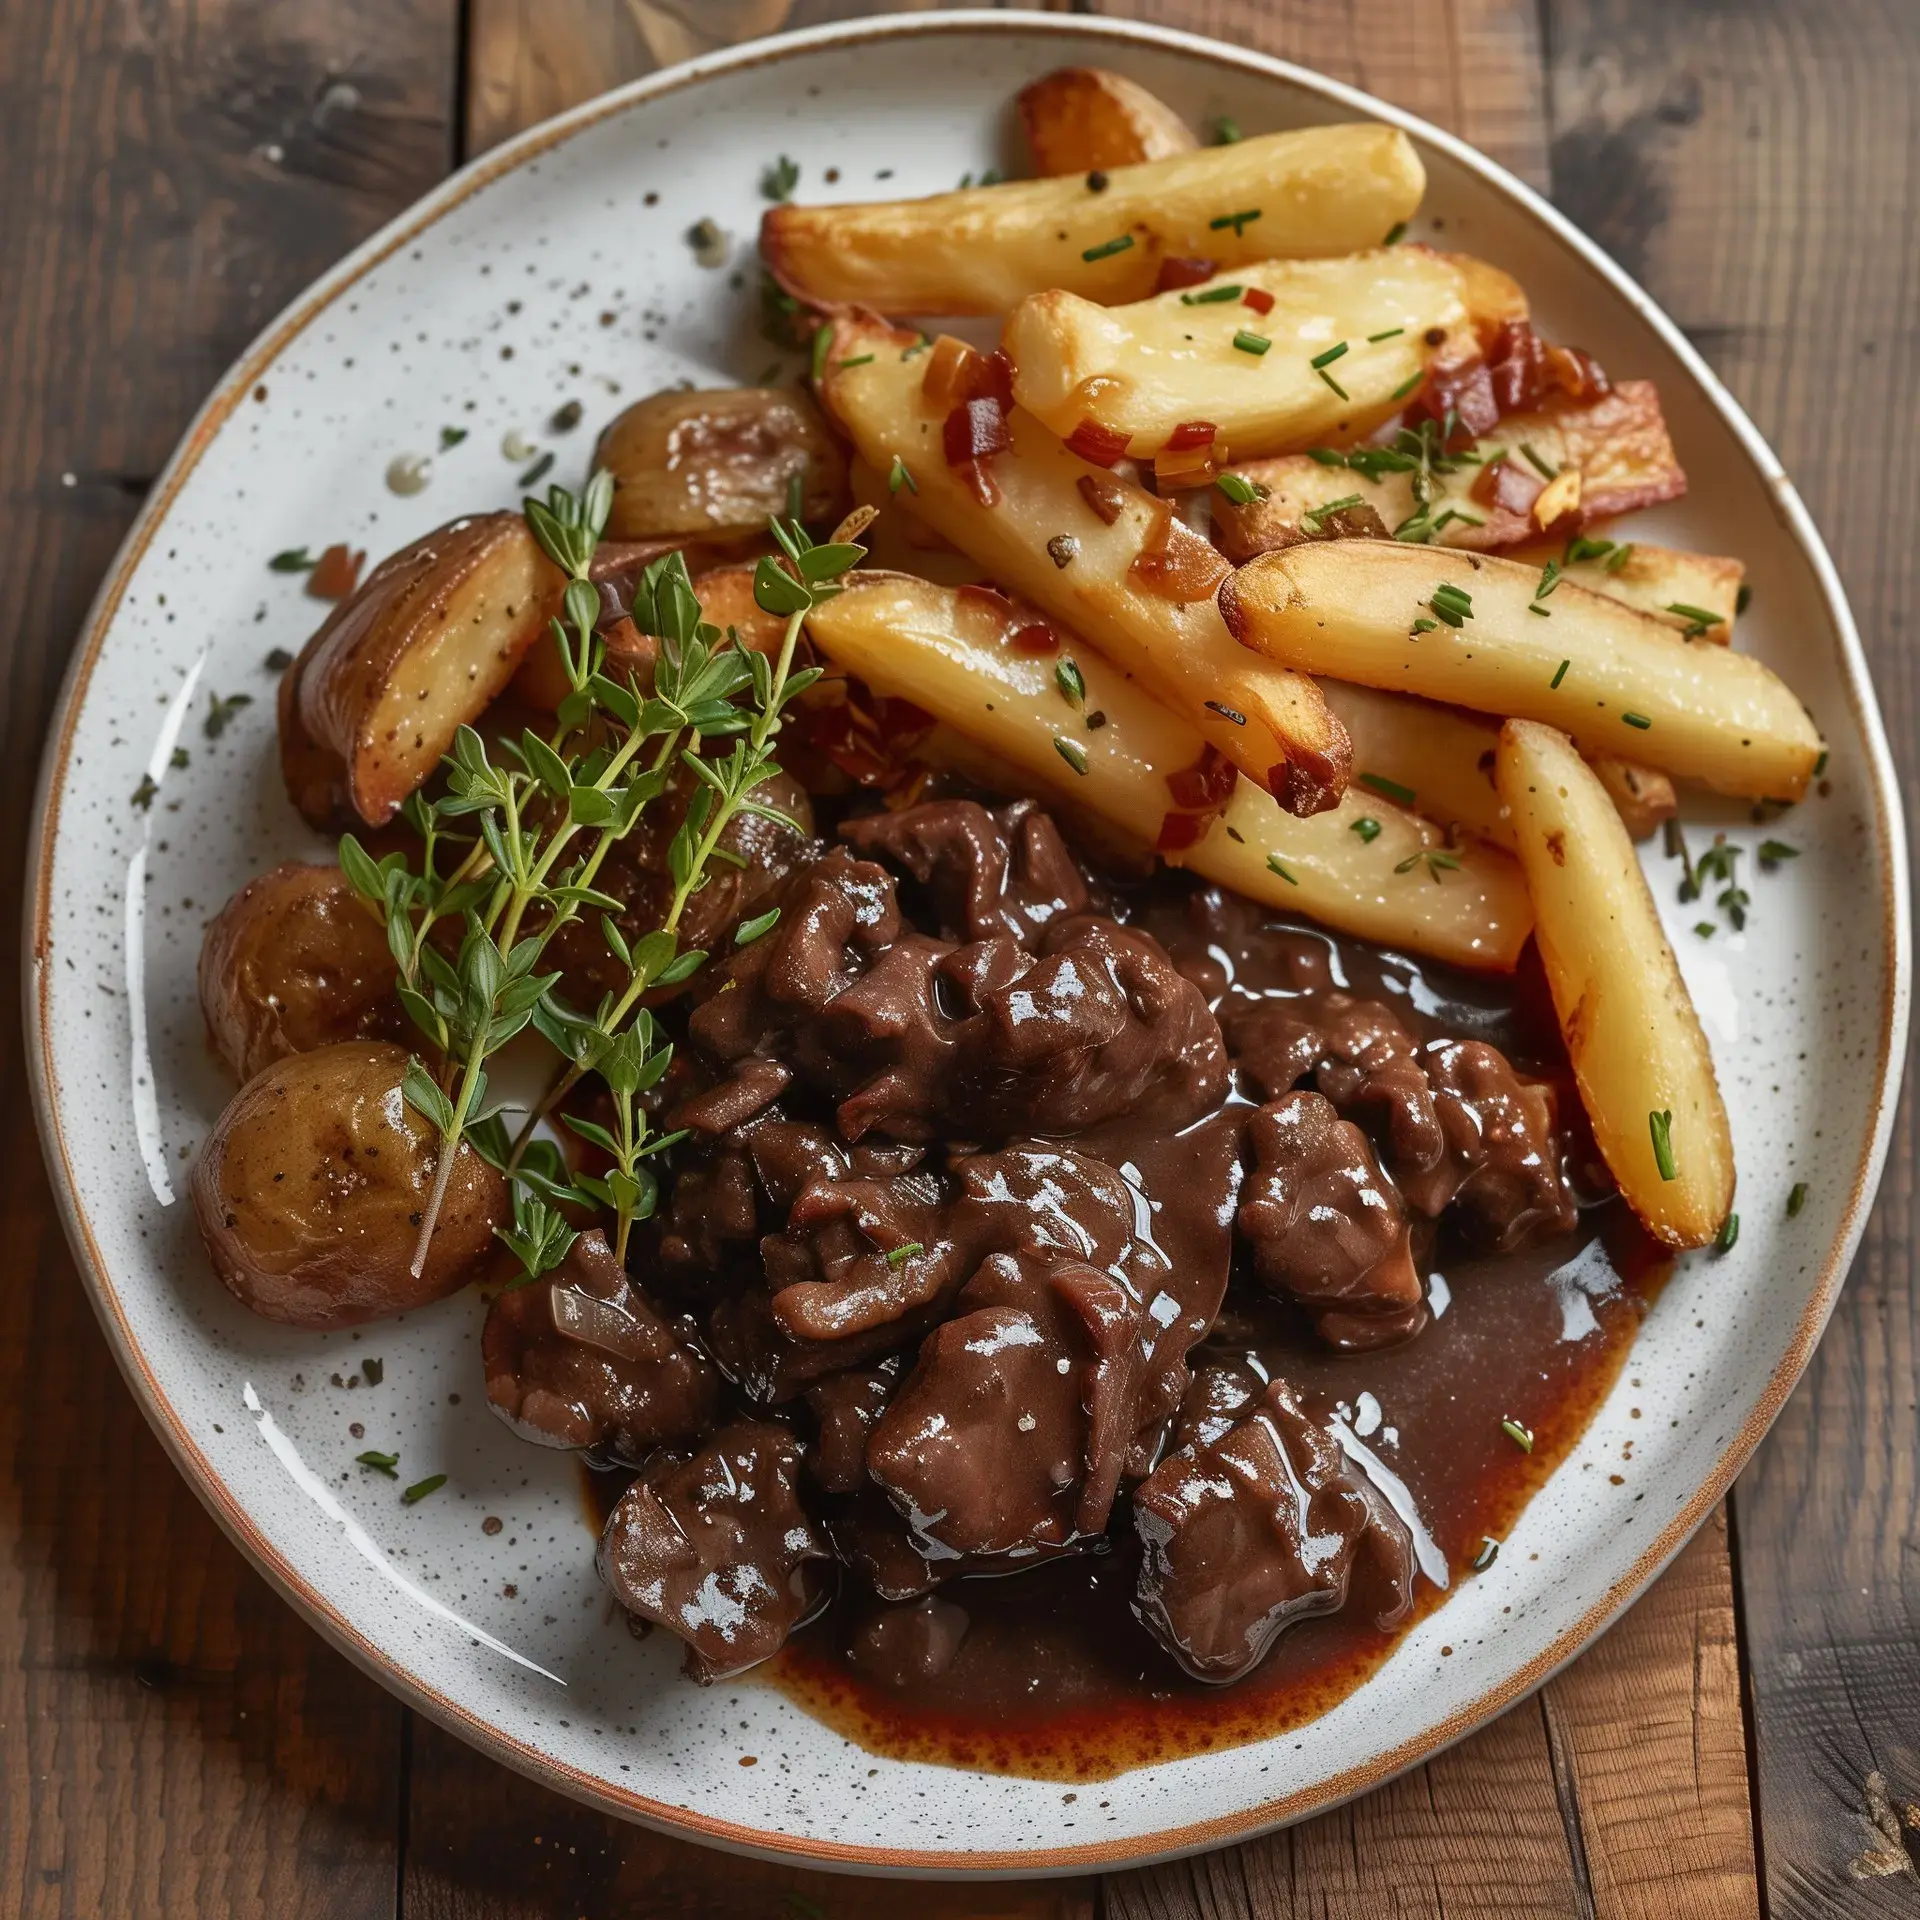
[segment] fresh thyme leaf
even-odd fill
[[[780,920],[780,909],[775,908],[741,923],[735,933],[735,948],[750,945],[772,929]]]
[[[1740,1228],[1740,1215],[1736,1212],[1730,1212],[1714,1240],[1713,1246],[1716,1253],[1723,1254],[1731,1250],[1738,1240]]]
[[[1786,1203],[1786,1212],[1789,1217],[1795,1217],[1802,1211],[1810,1190],[1807,1182],[1795,1182],[1790,1191]]]
[[[443,426],[439,431],[439,444],[442,451],[450,450],[464,441],[470,432],[467,428],[456,426]]]
[[[1520,445],[1519,451],[1545,480],[1551,481],[1558,477],[1558,470],[1549,463],[1527,442],[1522,441]]]
[[[1357,783],[1382,796],[1410,808],[1415,805],[1417,796],[1415,790],[1384,775],[1363,771],[1355,775]]]
[[[1228,500],[1238,506],[1247,506],[1269,496],[1269,489],[1236,472],[1223,472],[1216,477],[1215,485]]]
[[[271,570],[284,573],[303,573],[311,571],[318,563],[318,559],[305,548],[284,550],[272,556],[267,564]]]
[[[1232,117],[1224,114],[1216,117],[1213,123],[1213,143],[1218,146],[1238,143],[1243,137],[1239,123]]]
[[[173,769],[186,769],[190,764],[190,751],[184,747],[177,746],[172,749],[169,764]]]
[[[890,1250],[886,1257],[889,1267],[900,1267],[916,1256],[926,1252],[923,1243],[908,1241]]]
[[[1077,774],[1084,776],[1088,770],[1088,760],[1085,750],[1076,742],[1056,735],[1053,742],[1056,751]]]
[[[890,496],[897,495],[903,485],[911,493],[918,494],[919,489],[903,458],[896,453],[888,477],[888,491]]]
[[[216,740],[222,736],[231,722],[242,709],[253,704],[253,697],[246,693],[237,693],[224,698],[210,691],[208,712],[203,720],[202,730],[207,739]]]
[[[1322,504],[1301,516],[1300,524],[1303,529],[1318,531],[1331,516],[1363,504],[1364,497],[1357,492]]]
[[[1059,691],[1064,699],[1072,706],[1084,706],[1086,697],[1086,687],[1083,675],[1076,662],[1070,657],[1063,657],[1056,663],[1055,680]]]
[[[1362,816],[1351,823],[1350,830],[1359,836],[1363,842],[1369,844],[1380,836],[1382,829],[1380,823],[1371,816]]]
[[[1299,883],[1296,878],[1281,861],[1278,856],[1270,853],[1267,857],[1266,865],[1271,872],[1289,884],[1297,887]]]
[[[1534,1446],[1534,1436],[1532,1431],[1524,1425],[1510,1417],[1501,1419],[1500,1425],[1503,1432],[1525,1453],[1531,1454]]]
[[[1399,243],[1404,237],[1408,229],[1407,221],[1398,221],[1389,229],[1382,242],[1383,246],[1390,247]]]
[[[780,203],[789,200],[800,177],[800,167],[785,154],[781,154],[778,159],[764,170],[760,182],[761,193],[769,202]]]
[[[1790,844],[1771,838],[1762,842],[1757,850],[1757,856],[1763,870],[1775,870],[1780,863],[1799,857],[1800,850]]]
[[[1084,262],[1091,263],[1113,256],[1131,249],[1135,243],[1133,234],[1128,233],[1084,250],[1081,256]]]

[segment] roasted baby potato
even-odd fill
[[[1563,583],[1541,602],[1541,574],[1516,562],[1377,540],[1341,540],[1290,547],[1252,560],[1223,586],[1220,603],[1227,625],[1242,642],[1292,666],[1496,714],[1562,725],[1587,753],[1620,755],[1741,797],[1799,799],[1821,750],[1818,731],[1794,694],[1760,661],[1704,639],[1687,640],[1662,623],[1583,587]]]
[[[1073,813],[1090,814],[1118,829],[1135,850],[1159,846],[1166,858],[1246,895],[1378,942],[1484,970],[1511,970],[1532,924],[1518,869],[1508,856],[1475,840],[1449,849],[1438,829],[1388,801],[1353,788],[1336,808],[1305,819],[1292,817],[1249,780],[1236,781],[1217,812],[1193,811],[1187,780],[1208,759],[1202,734],[1070,635],[1058,634],[1055,652],[1032,651],[1030,613],[979,589],[948,589],[905,575],[860,574],[844,592],[809,616],[809,634],[826,657],[881,695],[909,699],[984,751],[1023,787],[1035,785]]]
[[[1425,475],[1433,544],[1470,550],[1497,551],[1539,539],[1544,526],[1582,528],[1599,520],[1682,497],[1687,485],[1665,424],[1657,390],[1650,381],[1623,381],[1598,398],[1576,402],[1559,398],[1534,411],[1510,414],[1473,443],[1471,460],[1440,460]],[[1303,515],[1357,495],[1391,532],[1418,518],[1412,461],[1399,471],[1333,464],[1298,452],[1235,466],[1261,496],[1240,505],[1217,497],[1214,512],[1217,543],[1236,563],[1299,541]]]
[[[1016,102],[1035,172],[1043,177],[1122,168],[1193,150],[1198,144],[1190,128],[1165,102],[1125,76],[1101,68],[1069,67],[1053,71],[1022,89]]]
[[[753,388],[691,391],[670,388],[627,407],[601,434],[593,463],[614,475],[615,495],[607,531],[612,540],[701,539],[710,542],[763,535],[772,516],[787,513],[791,478],[803,475],[802,517],[810,521],[838,518],[847,500],[846,461],[809,398],[796,389]]]
[[[1560,1025],[1597,1143],[1630,1206],[1655,1238],[1672,1247],[1703,1247],[1715,1237],[1732,1206],[1735,1172],[1730,1129],[1707,1043],[1629,839],[1603,786],[1562,732],[1525,721],[1509,721],[1502,731],[1495,777],[1513,821],[1518,850],[1537,918],[1536,935]]]
[[[400,1094],[409,1053],[399,1045],[354,1040],[288,1056],[250,1080],[232,1099],[201,1148],[191,1182],[197,1221],[214,1267],[235,1297],[267,1318],[324,1331],[423,1306],[463,1285],[508,1217],[506,1181],[465,1143],[460,1144],[422,1273],[409,1271],[421,1220],[435,1181],[439,1136]]]
[[[435,768],[460,725],[473,723],[506,685],[559,606],[564,583],[519,514],[502,512],[452,522],[389,557],[329,616],[288,671],[293,695],[283,706],[282,755],[293,799],[310,820],[318,780],[290,777],[330,753],[342,766],[345,798],[366,825],[383,825]]]
[[[211,1043],[238,1080],[245,1081],[288,1054],[353,1039],[401,1037],[406,1022],[394,994],[398,971],[379,920],[352,890],[338,866],[288,862],[251,881],[232,898],[206,930],[197,971],[200,1001]]]
[[[1208,281],[1121,307],[1104,307],[1058,288],[1023,299],[1008,321],[1002,342],[1014,365],[1013,398],[1065,439],[1091,428],[1137,459],[1177,450],[1236,462],[1322,441],[1348,441],[1391,416],[1434,356],[1477,352],[1478,318],[1467,297],[1491,298],[1494,282],[1504,286],[1500,317],[1525,318],[1527,304],[1514,282],[1481,265],[1471,280],[1450,257],[1422,247],[1377,248],[1340,258],[1253,263]],[[1195,445],[1203,426],[1213,434]]]
[[[791,294],[822,304],[859,304],[897,314],[1005,314],[1027,295],[1058,287],[1110,305],[1143,299],[1156,289],[1164,260],[1203,258],[1224,269],[1270,258],[1336,255],[1375,245],[1416,210],[1425,187],[1424,168],[1406,135],[1381,125],[1351,124],[1301,129],[1178,154],[1105,173],[1097,187],[1081,176],[994,185],[905,201],[833,206],[777,205],[763,216],[760,246],[764,262]]]
[[[1168,504],[1080,458],[1030,416],[1015,408],[1008,425],[1010,445],[987,460],[980,487],[945,456],[944,439],[950,408],[926,393],[926,372],[945,348],[913,353],[914,338],[864,315],[837,321],[828,358],[824,400],[874,470],[906,475],[895,502],[938,531],[1003,585],[1079,629],[1122,670],[1151,687],[1250,777],[1302,814],[1333,806],[1345,787],[1350,755],[1346,737],[1311,680],[1272,667],[1234,644],[1208,599],[1226,565],[1206,542],[1173,517]]]

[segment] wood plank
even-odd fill
[[[207,388],[258,326],[307,279],[445,171],[454,37],[452,0],[334,0],[287,15],[228,0],[187,8],[132,8],[105,0],[15,0],[0,19],[0,469],[6,490],[7,590],[0,607],[0,900],[19,900],[30,788],[60,674],[93,587],[156,470]],[[0,1910],[10,1915],[389,1915],[395,1886],[400,1709],[301,1625],[226,1543],[160,1451],[116,1372],[70,1264],[33,1134],[16,1027],[0,1045],[0,1206],[11,1254],[0,1309]],[[0,943],[0,1002],[19,1005],[18,943]]]
[[[1918,695],[1911,610],[1920,591],[1912,529],[1920,503],[1920,460],[1911,431],[1920,354],[1913,323],[1920,277],[1911,237],[1920,214],[1920,161],[1912,102],[1920,85],[1920,15],[1908,0],[1855,0],[1840,8],[1762,0],[1737,8],[1673,5],[1667,0],[1552,0],[1555,171],[1568,209],[1627,263],[1688,329],[1779,450],[1832,545],[1864,634],[1912,810]],[[1910,1089],[1867,1240],[1811,1370],[1734,1495],[1743,1625],[1757,1724],[1762,1867],[1775,1920],[1831,1913],[1912,1914],[1918,1893],[1897,1825],[1893,1847],[1867,1818],[1869,1777],[1880,1778],[1894,1807],[1920,1799],[1920,1609],[1911,1580],[1910,1544],[1920,1523],[1915,1172]]]

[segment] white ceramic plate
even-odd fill
[[[646,80],[532,132],[452,179],[300,298],[230,371],[183,442],[105,582],[76,655],[43,772],[28,930],[27,1028],[43,1137],[81,1267],[128,1379],[182,1470],[253,1561],[336,1643],[409,1701],[525,1772],[619,1812],[738,1848],[869,1870],[1038,1872],[1146,1860],[1254,1833],[1370,1787],[1512,1704],[1624,1608],[1719,1498],[1805,1364],[1857,1241],[1885,1151],[1908,1007],[1907,878],[1899,804],[1860,649],[1832,567],[1777,462],[1674,328],[1620,272],[1524,187],[1444,134],[1314,75],[1187,36],[1106,22],[978,13],[871,21],[761,44]],[[1317,1722],[1256,1746],[1130,1772],[1092,1791],[873,1759],[759,1684],[698,1689],[680,1679],[666,1635],[636,1645],[597,1589],[571,1461],[517,1442],[485,1409],[473,1297],[334,1339],[278,1329],[238,1308],[208,1270],[182,1197],[190,1157],[229,1092],[202,1043],[193,974],[203,922],[255,870],[318,847],[285,802],[274,753],[270,647],[297,648],[321,611],[267,556],[345,538],[379,556],[453,514],[517,501],[510,431],[551,447],[577,484],[599,419],[661,385],[754,381],[773,355],[758,337],[754,235],[761,169],[782,151],[801,162],[803,198],[926,192],[1019,156],[1005,150],[1016,88],[1054,65],[1095,60],[1132,74],[1199,123],[1228,111],[1250,130],[1373,115],[1407,128],[1431,172],[1423,226],[1519,275],[1549,336],[1581,342],[1615,372],[1656,378],[1694,491],[1641,523],[1647,536],[1746,557],[1756,594],[1740,640],[1792,680],[1831,741],[1830,790],[1791,819],[1804,858],[1758,882],[1750,931],[1701,943],[1674,902],[1674,869],[1650,854],[1735,1118],[1743,1234],[1732,1256],[1684,1260],[1584,1441],[1527,1511],[1497,1564],[1409,1635],[1377,1676]],[[399,1451],[406,1479],[444,1471],[449,1484],[417,1507],[349,1463],[362,1445]],[[443,425],[469,429],[414,498],[382,484],[394,456],[436,450]],[[735,237],[728,269],[697,265],[683,235],[702,216]],[[210,694],[253,696],[217,742],[203,734]],[[587,422],[563,437],[544,424],[575,397]],[[148,812],[129,800],[146,775],[159,784]]]

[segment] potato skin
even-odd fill
[[[846,459],[809,399],[795,389],[750,388],[701,391],[669,390],[654,394],[623,411],[601,433],[593,464],[614,474],[615,496],[606,536],[619,541],[677,537],[743,537],[764,533],[770,516],[786,512],[790,476],[805,472],[803,518],[823,521],[843,513],[848,494]]]
[[[1024,88],[1016,101],[1036,173],[1048,177],[1138,164],[1194,149],[1198,143],[1192,131],[1164,101],[1124,76],[1101,68],[1067,68],[1055,70]]]
[[[434,769],[460,724],[473,722],[508,681],[559,605],[564,581],[540,550],[521,515],[502,512],[453,521],[390,556],[323,622],[288,672],[292,690],[282,703],[282,756],[291,795],[310,821],[326,791],[329,754],[341,769],[345,800],[370,827],[384,824]]]
[[[507,1183],[465,1143],[460,1146],[423,1273],[408,1272],[421,1215],[428,1202],[436,1171],[437,1137],[426,1121],[405,1104],[399,1091],[409,1054],[399,1045],[353,1040],[290,1056],[263,1071],[237,1092],[202,1147],[191,1181],[195,1213],[214,1268],[236,1298],[267,1318],[320,1331],[342,1327],[429,1304],[464,1285],[508,1216]]]
[[[208,927],[199,959],[197,988],[212,1045],[239,1081],[247,1081],[278,1059],[341,1041],[370,1038],[401,1039],[405,1018],[394,995],[398,971],[378,919],[353,891],[337,866],[289,861],[244,885]]]

